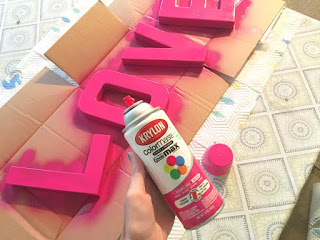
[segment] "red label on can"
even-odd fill
[[[154,142],[163,136],[166,132],[168,128],[168,125],[166,121],[162,119],[156,119],[147,124],[142,128],[140,129],[135,138],[136,143],[139,145],[146,145],[150,144]]]

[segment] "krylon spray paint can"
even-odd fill
[[[186,229],[195,229],[205,224],[214,218],[221,210],[223,206],[223,200],[200,165],[198,161],[194,158],[186,144],[164,111],[159,108],[153,108],[150,104],[139,101],[135,103],[132,97],[128,96],[124,99],[129,107],[125,110],[124,115],[125,128],[123,130],[125,138],[134,151],[141,159],[150,175],[170,206],[182,223]]]

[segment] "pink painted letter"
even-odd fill
[[[140,40],[153,46],[152,48],[132,47],[128,47],[123,54],[122,59],[124,64],[158,66],[162,66],[193,67],[203,67],[204,61],[207,53],[207,49],[190,40],[182,38],[167,32],[158,29],[154,27],[140,22],[135,29],[135,37]]]
[[[234,25],[235,17],[235,0],[219,0],[216,8],[208,8],[207,4],[211,1],[201,0],[190,0],[190,5],[187,7],[180,7],[176,5],[176,0],[162,0],[162,3],[159,14],[159,22],[162,24],[183,25],[188,26],[211,27],[218,28],[227,28],[232,29]]]
[[[141,99],[149,103],[155,107],[159,107],[164,110],[165,110],[168,100],[168,91],[164,86],[158,83],[140,78],[108,70],[101,70],[92,76],[80,98],[78,104],[80,110],[88,115],[102,119],[121,127],[124,127],[123,112],[126,108],[122,99],[124,96],[129,95],[134,96],[136,100]]]
[[[6,179],[7,184],[39,188],[63,191],[83,193],[93,195],[100,195],[101,185],[103,181],[105,173],[105,165],[109,147],[112,142],[111,137],[107,135],[94,135],[92,142],[91,149],[88,158],[85,171],[83,174],[36,169],[12,166],[10,169]]]

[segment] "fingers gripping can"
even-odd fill
[[[150,104],[139,101],[135,103],[130,97],[126,97],[126,102],[129,106],[124,113],[125,130],[123,130],[126,140],[143,162],[150,175],[172,209],[178,217],[186,229],[195,229],[205,224],[211,220],[221,211],[223,204],[223,200],[198,162],[191,153],[188,147],[164,111],[159,108],[153,108]]]

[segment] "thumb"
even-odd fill
[[[129,191],[134,191],[135,193],[139,192],[144,193],[146,192],[145,185],[145,169],[143,164],[139,157],[133,152],[129,152],[128,155],[130,162],[131,160],[132,166],[132,170],[131,183],[129,189]]]

